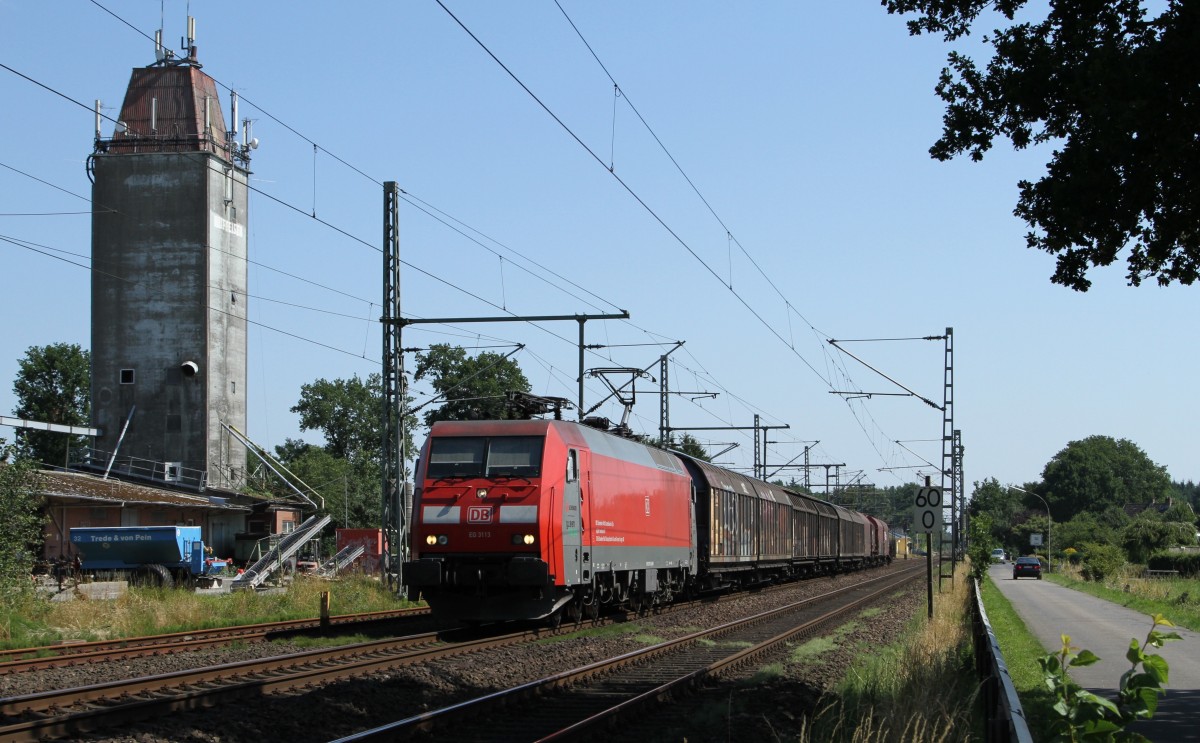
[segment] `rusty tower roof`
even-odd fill
[[[97,142],[97,151],[110,153],[209,152],[230,158],[230,144],[215,80],[203,72],[198,65],[174,64],[133,69],[116,130],[111,140]]]

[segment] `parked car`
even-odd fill
[[[1004,563],[1006,559],[1005,551],[1001,548],[997,548],[992,551],[991,556],[991,561],[994,562]]]
[[[1042,579],[1042,572],[1040,559],[1036,557],[1020,557],[1014,562],[1013,573],[1014,580],[1020,577],[1034,577],[1040,580]]]

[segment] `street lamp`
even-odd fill
[[[1016,486],[1009,485],[1011,489],[1033,496],[1041,501],[1046,508],[1048,522],[1047,535],[1048,573],[1052,565],[1052,551],[1051,547],[1052,541],[1052,519],[1047,501],[1041,496],[1035,493]]]

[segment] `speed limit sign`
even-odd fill
[[[913,520],[913,533],[933,533],[942,531],[943,517],[942,489],[938,487],[926,486],[919,490],[914,503]]]

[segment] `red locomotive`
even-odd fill
[[[656,448],[579,423],[553,420],[435,422],[418,462],[412,522],[412,560],[403,566],[411,596],[422,595],[437,615],[471,622],[597,616],[602,605],[638,610],[669,601],[680,593],[766,583],[813,573],[859,568],[891,561],[887,525],[877,519],[679,454]]]

